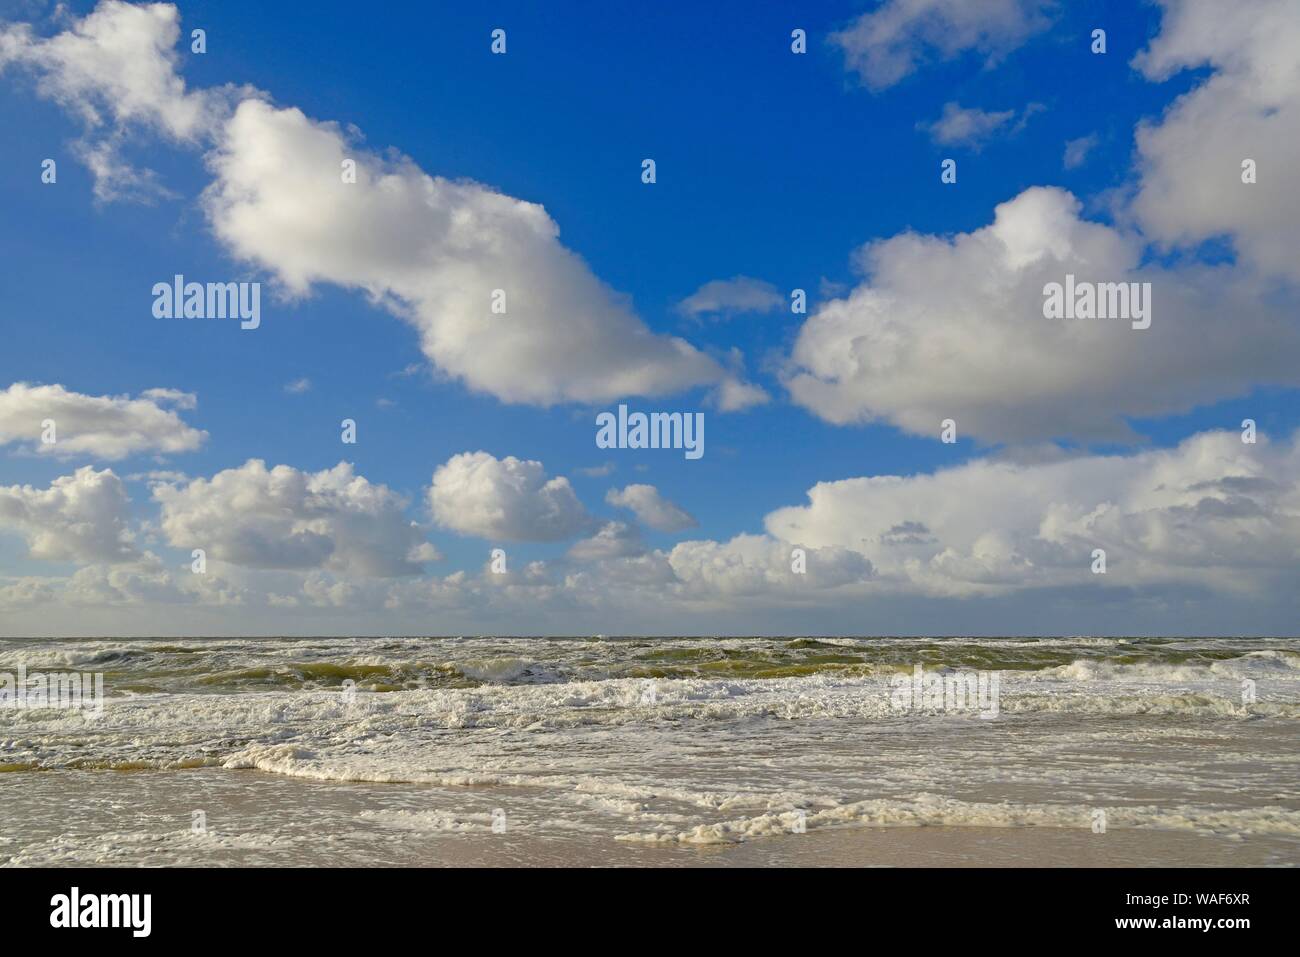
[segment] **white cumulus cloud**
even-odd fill
[[[826,302],[805,322],[794,345],[785,380],[795,401],[833,423],[886,421],[918,435],[938,436],[943,419],[954,419],[959,435],[990,441],[1024,442],[1068,437],[1086,440],[1126,440],[1134,438],[1125,417],[1165,415],[1247,392],[1257,385],[1300,383],[1300,331],[1288,309],[1260,297],[1255,282],[1232,267],[1143,265],[1141,237],[1080,217],[1080,203],[1064,189],[1036,187],[997,207],[992,225],[950,237],[906,233],[865,246],[858,257],[866,279],[846,296]],[[1045,285],[1064,282],[1068,273],[1088,282],[1151,282],[1151,326],[1139,331],[1124,319],[1048,319],[1043,315]]]
[[[1293,576],[1300,549],[1300,446],[1296,441],[1243,443],[1238,432],[1214,432],[1195,435],[1174,448],[1119,455],[1090,455],[1029,464],[985,459],[926,475],[862,477],[818,484],[808,491],[809,504],[780,509],[766,516],[769,534],[787,542],[848,548],[871,560],[884,587],[943,595],[995,594],[1045,587],[1192,584],[1217,591],[1261,591]],[[1107,553],[1107,575],[1092,574],[1092,551],[1099,547]]]
[[[1295,0],[1241,0],[1227,17],[1222,4],[1212,0],[1165,0],[1161,31],[1134,62],[1147,78],[1160,82],[1182,71],[1210,66],[1212,75],[1175,100],[1159,120],[1141,124],[1137,131],[1139,187],[1132,209],[1147,234],[1173,246],[1194,245],[1209,237],[1229,236],[1242,260],[1264,273],[1300,281],[1300,193],[1291,181],[1300,164],[1300,13]],[[1248,158],[1256,163],[1257,182],[1242,183],[1242,163]]]
[[[279,109],[255,99],[239,105],[208,162],[217,177],[204,198],[215,232],[236,256],[272,271],[292,293],[305,294],[318,281],[361,290],[417,326],[425,355],[439,368],[472,388],[511,403],[601,402],[633,395],[662,395],[701,386],[717,388],[724,408],[761,401],[761,395],[745,395],[735,375],[682,339],[655,334],[637,317],[627,298],[608,288],[559,238],[559,228],[542,206],[503,194],[477,183],[428,175],[405,157],[383,158],[355,146],[336,124],[314,121],[296,109]],[[341,172],[345,160],[356,163],[356,183],[344,183]],[[494,301],[504,305],[504,312],[493,312]]]
[[[0,530],[14,530],[26,540],[30,558],[87,562],[118,562],[132,560],[136,555],[129,523],[129,501],[122,480],[110,470],[97,471],[86,465],[71,475],[56,478],[47,489],[28,486],[0,486]]]
[[[196,478],[184,484],[157,484],[151,492],[161,508],[160,527],[170,545],[184,550],[205,549],[208,559],[253,568],[310,570],[321,569],[366,577],[388,577],[421,574],[424,563],[439,557],[419,528],[403,515],[408,502],[398,494],[355,473],[352,465],[343,461],[333,468],[311,474],[283,464],[269,469],[263,461],[255,459],[207,478]]]
[[[578,500],[566,477],[548,478],[542,462],[509,456],[499,459],[484,451],[456,454],[434,472],[428,496],[431,513],[438,525],[462,534],[500,541],[559,541],[595,530],[596,522]]]
[[[61,457],[92,457],[113,461],[138,453],[172,454],[197,450],[208,434],[186,424],[172,407],[186,410],[195,408],[194,395],[170,389],[149,389],[136,399],[127,395],[93,396],[70,391],[61,385],[31,385],[19,382],[0,392],[0,444],[23,443],[40,454]],[[42,441],[46,435],[52,435],[54,442]],[[53,422],[52,431],[45,423]]]
[[[512,197],[470,180],[452,180],[426,173],[405,156],[365,151],[335,123],[314,120],[296,108],[276,108],[257,90],[229,88],[189,91],[176,72],[180,14],[171,4],[141,7],[105,0],[94,11],[57,36],[42,40],[25,24],[7,25],[0,34],[0,65],[19,63],[38,73],[41,91],[97,128],[111,121],[112,131],[92,143],[84,158],[104,175],[103,190],[118,185],[150,186],[149,177],[125,172],[115,148],[137,125],[153,128],[202,150],[215,178],[203,200],[214,231],[235,256],[270,271],[293,295],[306,295],[317,282],[359,290],[417,328],[425,355],[442,372],[507,403],[546,405],[672,394],[697,387],[709,389],[719,409],[734,410],[767,401],[764,391],[679,337],[657,334],[638,317],[628,298],[603,283],[577,254],[560,243],[558,226],[541,205]],[[344,162],[355,166],[355,181],[345,181]]]

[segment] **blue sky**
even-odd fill
[[[708,386],[550,402],[505,401],[421,349],[420,327],[347,283],[315,279],[306,294],[284,299],[282,267],[223,232],[205,199],[230,113],[245,93],[224,92],[211,129],[168,134],[148,112],[114,116],[110,78],[67,84],[68,65],[41,46],[96,9],[82,2],[62,17],[43,4],[7,4],[6,20],[32,25],[2,73],[0,172],[0,287],[6,347],[0,355],[0,384],[59,385],[82,396],[129,396],[164,387],[196,397],[177,417],[208,437],[180,454],[146,447],[120,458],[44,451],[18,425],[0,426],[0,487],[43,489],[82,466],[113,469],[129,500],[119,556],[35,544],[44,515],[15,491],[7,527],[0,510],[0,568],[14,601],[9,627],[22,634],[54,616],[63,631],[152,630],[158,609],[119,582],[104,600],[62,593],[82,568],[107,576],[144,561],[168,590],[178,630],[419,629],[432,613],[374,597],[383,590],[480,572],[491,547],[504,546],[515,566],[547,562],[543,592],[494,604],[487,586],[434,618],[465,629],[543,631],[697,630],[876,630],[874,608],[890,630],[992,630],[1197,629],[1207,606],[1231,602],[1216,628],[1284,631],[1296,608],[1270,587],[1294,571],[1297,539],[1254,543],[1274,564],[1249,570],[1217,540],[1203,542],[1206,565],[1192,573],[1143,549],[1167,547],[1168,536],[1146,532],[1125,540],[1123,567],[1144,569],[1099,591],[1083,547],[1078,582],[1057,574],[943,573],[944,584],[866,553],[870,566],[838,565],[854,539],[816,541],[837,569],[822,594],[784,601],[781,588],[702,586],[672,551],[684,539],[721,547],[708,561],[773,576],[723,547],[739,535],[766,536],[773,555],[801,545],[764,522],[774,511],[803,505],[816,483],[882,476],[919,476],[982,463],[1110,456],[1131,460],[1255,419],[1278,459],[1258,466],[1283,490],[1267,502],[1274,532],[1294,530],[1295,375],[1241,361],[1186,384],[1150,383],[1166,400],[1112,400],[1132,435],[1065,415],[1059,429],[963,428],[964,407],[951,402],[960,440],[949,445],[907,423],[908,408],[857,395],[849,423],[790,386],[809,319],[873,281],[857,260],[859,248],[913,232],[939,245],[990,226],[997,208],[1035,187],[1059,187],[1079,200],[1078,217],[1137,244],[1132,270],[1167,267],[1166,282],[1214,262],[1232,274],[1214,287],[1276,307],[1259,322],[1277,331],[1274,356],[1293,345],[1296,273],[1250,253],[1276,241],[1278,226],[1209,210],[1199,235],[1158,206],[1192,204],[1160,143],[1142,152],[1134,132],[1233,68],[1247,77],[1255,39],[1228,35],[1207,54],[1196,23],[1166,37],[1171,59],[1191,64],[1154,79],[1133,61],[1161,37],[1161,5],[1002,3],[975,28],[960,16],[934,34],[907,25],[916,3],[881,4],[821,4],[814,13],[726,2],[688,13],[653,6],[393,5],[370,17],[351,4],[317,3],[308,16],[250,3],[181,3],[173,67],[191,95],[241,85],[278,109],[298,108],[311,123],[340,123],[360,156],[400,152],[425,173],[544,207],[564,246],[654,334],[679,337],[767,397],[760,405],[724,411]],[[441,557],[419,577],[375,578],[333,559],[293,566],[212,548],[215,567],[241,599],[219,608],[189,592],[189,543],[168,532],[145,473],[168,470],[191,482],[253,460],[315,474],[346,459],[365,479],[394,491]],[[608,489],[647,483],[698,521],[686,532],[636,523],[646,551],[599,561],[580,574],[600,577],[618,562],[658,563],[666,579],[624,602],[610,583],[594,586],[602,598],[568,596],[572,546],[596,527],[579,521],[557,540],[484,532],[428,507],[431,473],[458,454],[477,451],[541,463],[547,479],[564,476],[593,523],[633,519],[603,500]],[[622,402],[643,410],[704,411],[708,452],[697,462],[670,451],[597,450],[593,416]],[[149,288],[179,272],[196,281],[262,281],[262,327],[249,332],[225,322],[153,319]],[[678,304],[708,282],[744,276],[769,285],[787,304],[790,289],[808,290],[808,315],[781,308],[723,319],[685,316]],[[153,170],[165,194],[102,197],[76,145],[108,141],[130,168]],[[853,69],[854,41],[834,38],[872,16],[903,24],[887,49],[858,44],[866,63],[908,51],[916,57],[901,79],[884,81]],[[898,374],[917,387],[964,379],[965,331]],[[1295,150],[1295,103],[1264,104],[1241,93],[1274,130],[1249,148],[1282,161]],[[984,137],[944,143],[930,127],[947,105],[1009,116]],[[294,589],[314,579],[364,591],[343,606],[315,607]],[[938,541],[920,563],[991,554],[930,527]],[[1139,524],[1155,505],[1117,502],[1118,493],[1068,505],[1084,516],[1109,503]],[[1080,385],[1025,398],[1085,410],[1093,396]],[[939,322],[939,312],[886,308],[863,322]],[[1012,538],[997,561],[1044,567]],[[1250,553],[1257,526],[1215,531]],[[1075,169],[1062,162],[1069,140],[1093,144]],[[341,419],[358,421],[358,444],[339,444]],[[957,159],[958,184],[940,183],[939,162]],[[507,30],[507,54],[491,55],[489,32]],[[41,183],[40,161],[57,159],[57,184]],[[793,28],[808,31],[808,53],[790,52]],[[1107,53],[1089,51],[1091,29],[1106,29]],[[207,31],[207,53],[188,51],[193,28]],[[1230,461],[1213,481],[1256,472]],[[1007,358],[1007,382],[1036,377]],[[657,182],[640,181],[644,157],[655,159]],[[1171,306],[1151,332],[1184,321]],[[1102,364],[1115,342],[1077,360]],[[1259,4],[1262,23],[1285,4]],[[266,604],[265,567],[278,577]],[[1096,395],[1117,394],[1099,374]]]

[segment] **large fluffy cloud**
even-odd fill
[[[920,434],[935,435],[941,419],[955,418],[960,433],[992,441],[1131,439],[1124,419],[1178,412],[1269,384],[1296,385],[1298,348],[1294,281],[1300,278],[1300,195],[1290,188],[1289,173],[1300,165],[1300,23],[1293,0],[1249,0],[1227,18],[1214,0],[1166,0],[1160,32],[1134,62],[1149,80],[1163,80],[1183,70],[1209,66],[1209,76],[1175,101],[1161,118],[1138,126],[1137,189],[1118,217],[1142,231],[1123,232],[1081,219],[1073,198],[1057,190],[1033,189],[998,207],[993,225],[948,239],[907,234],[866,246],[860,259],[870,278],[847,297],[827,304],[805,324],[796,346],[788,383],[796,400],[834,423],[884,420]],[[917,51],[934,44],[954,50],[1021,38],[1040,21],[1040,4],[957,5],[929,0],[891,0],[839,37],[868,79],[884,85],[914,68]],[[1116,323],[1044,321],[1039,311],[1042,285],[1067,273],[1092,281],[1151,281],[1155,292],[1152,329],[1133,333]],[[1231,266],[1149,265],[1146,244],[1189,249],[1221,236],[1231,239],[1237,258]],[[1258,182],[1242,183],[1242,161],[1256,162]]]
[[[160,526],[170,545],[185,550],[203,548],[210,559],[253,568],[310,570],[317,569],[368,577],[387,577],[421,574],[424,563],[439,557],[419,528],[403,515],[408,502],[383,485],[369,482],[346,462],[312,474],[282,464],[270,469],[261,460],[249,460],[242,467],[221,471],[210,479],[198,478],[183,484],[156,484],[152,495],[161,507]]]
[[[766,517],[768,533],[784,541],[850,549],[870,559],[886,587],[948,595],[993,594],[1049,586],[1192,584],[1214,590],[1262,591],[1293,576],[1300,557],[1300,444],[1296,442],[1246,444],[1235,431],[1198,434],[1174,448],[1121,456],[1083,456],[1035,465],[984,459],[929,475],[866,477],[819,483],[808,492],[808,505],[780,509]],[[1092,574],[1092,551],[1104,548],[1108,565],[1105,577]]]
[[[405,158],[384,159],[350,144],[336,124],[313,121],[297,109],[278,109],[254,99],[239,105],[208,162],[217,178],[206,194],[206,206],[216,233],[236,255],[270,270],[297,294],[319,281],[364,290],[418,326],[425,354],[441,369],[473,388],[513,403],[601,402],[629,395],[660,395],[698,386],[732,385],[719,393],[719,401],[734,408],[756,400],[757,393],[736,390],[731,374],[681,339],[655,335],[636,316],[627,300],[604,285],[577,255],[560,244],[558,227],[540,205],[516,199],[473,182],[449,180],[427,174]],[[356,163],[356,183],[343,182],[342,164],[349,160]],[[493,312],[494,294],[505,312]]]
[[[121,479],[110,470],[96,471],[87,465],[70,475],[57,478],[47,489],[28,486],[0,486],[0,530],[14,530],[26,539],[30,557],[37,559],[111,563],[132,560],[136,555],[129,523],[129,500]]]
[[[0,392],[0,444],[24,443],[40,454],[62,457],[89,456],[113,461],[136,453],[177,453],[196,450],[208,435],[189,426],[179,416],[176,409],[192,409],[196,405],[194,395],[168,389],[150,389],[135,398],[128,396],[92,396],[70,391],[61,385],[32,385],[17,383]],[[53,421],[53,442],[45,442],[47,420]]]
[[[1254,281],[1231,267],[1187,266],[1169,269],[1143,264],[1140,238],[1080,217],[1080,204],[1070,193],[1056,188],[1032,188],[996,208],[992,225],[948,238],[908,233],[867,245],[859,255],[866,280],[845,297],[825,303],[800,329],[786,380],[794,399],[828,421],[841,424],[882,420],[919,435],[938,436],[942,419],[955,419],[959,434],[991,441],[1023,441],[1070,437],[1092,440],[1130,439],[1125,417],[1168,414],[1246,392],[1256,385],[1300,383],[1300,332],[1292,312],[1260,297]],[[1044,285],[1064,281],[1067,273],[1090,282],[1151,282],[1151,328],[1135,329],[1124,319],[1044,319]]]
[[[462,453],[454,456],[434,472],[428,498],[431,512],[437,524],[460,533],[497,541],[560,541],[595,529],[596,523],[577,498],[566,477],[548,478],[542,462],[509,456],[499,459],[484,451]]]
[[[1300,169],[1300,12],[1294,0],[1245,0],[1233,5],[1230,16],[1217,0],[1165,0],[1161,31],[1134,62],[1150,80],[1164,80],[1181,71],[1209,65],[1214,73],[1175,101],[1159,121],[1141,125],[1137,131],[1140,183],[1132,208],[1148,234],[1173,245],[1193,245],[1208,237],[1228,235],[1242,260],[1264,272],[1300,280],[1300,193],[1294,187],[1295,170]],[[1257,164],[1257,183],[1242,183],[1242,162],[1250,158]]]
[[[982,54],[988,62],[995,62],[1050,25],[1049,13],[1054,4],[1047,0],[887,0],[876,8],[858,16],[847,28],[833,34],[830,40],[843,51],[847,67],[869,87],[878,90],[893,86],[929,61],[949,60],[969,50]]]
[[[740,380],[733,371],[680,338],[655,334],[637,315],[627,298],[600,282],[579,256],[559,242],[559,228],[540,205],[503,194],[481,184],[427,174],[404,156],[373,154],[350,141],[337,124],[313,120],[295,108],[277,109],[255,91],[228,89],[189,92],[175,70],[179,15],[170,4],[138,7],[106,0],[93,13],[51,39],[36,38],[28,25],[5,26],[0,34],[0,64],[21,63],[39,75],[42,90],[96,127],[112,117],[115,138],[97,140],[84,151],[86,161],[109,182],[133,179],[117,156],[114,141],[139,124],[204,148],[215,179],[205,194],[205,206],[215,232],[234,254],[271,272],[294,294],[305,294],[318,282],[361,290],[418,328],[424,353],[440,370],[472,388],[511,403],[605,402],[628,396],[656,396],[707,386],[720,409],[736,409],[767,400],[761,389]],[[344,160],[355,164],[355,181],[344,181]],[[499,289],[504,295],[505,313],[493,312]]]

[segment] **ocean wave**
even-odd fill
[[[121,639],[84,642],[18,641],[0,644],[0,671],[73,669],[104,672],[109,693],[253,693],[269,689],[301,692],[352,684],[361,690],[385,694],[415,689],[577,683],[635,679],[673,681],[694,679],[777,680],[806,677],[867,678],[911,670],[915,666],[1024,674],[1086,682],[1133,676],[1160,681],[1193,681],[1208,676],[1300,678],[1300,652],[1295,641],[1245,640],[1102,639],[1098,638],[908,639],[812,638],[626,639],[621,640],[484,638],[432,639],[331,639],[126,641]]]
[[[935,826],[1027,828],[1036,827],[1091,829],[1096,806],[967,802],[933,794],[918,794],[914,799],[872,799],[815,811],[801,811],[795,808],[743,818],[704,824],[682,831],[665,829],[617,835],[617,840],[655,844],[729,844],[794,834],[798,831],[832,827],[912,827]],[[1104,808],[1107,829],[1142,828],[1189,831],[1237,838],[1256,835],[1300,837],[1300,813],[1276,806],[1231,810],[1188,806],[1168,807],[1145,806]]]

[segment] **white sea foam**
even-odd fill
[[[910,800],[868,800],[801,815],[795,810],[699,825],[687,831],[662,830],[619,835],[618,840],[653,843],[714,844],[735,843],[795,833],[796,822],[805,829],[828,827],[911,827],[930,826],[1090,828],[1095,808],[1089,806],[963,802],[937,795],[921,794]],[[1219,811],[1185,806],[1170,808],[1138,806],[1107,810],[1108,827],[1179,829],[1231,837],[1266,834],[1290,837],[1300,836],[1300,816],[1279,806],[1236,811]]]
[[[436,833],[472,833],[497,801],[530,833],[583,832],[649,845],[735,842],[789,833],[801,810],[806,828],[896,825],[1088,827],[1090,808],[1107,807],[1111,829],[1155,828],[1289,840],[1300,834],[1300,778],[1295,743],[1300,711],[1300,643],[1223,639],[1150,643],[1112,639],[821,639],[799,642],[752,639],[618,641],[462,638],[173,641],[16,642],[0,645],[0,670],[23,660],[30,667],[94,667],[105,672],[106,708],[98,721],[54,711],[0,711],[0,771],[0,786],[32,770],[125,769],[251,771],[304,782],[369,782],[429,789],[429,807],[371,809],[368,825]],[[890,678],[916,662],[936,671],[1001,665],[1001,708],[996,720],[935,710],[899,711],[890,704]],[[1254,701],[1243,700],[1243,682],[1253,682]],[[62,861],[58,847],[40,852]]]

